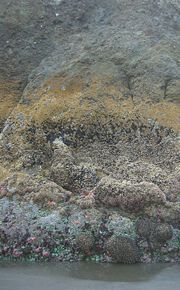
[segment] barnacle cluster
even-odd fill
[[[2,241],[2,243],[7,241],[7,237],[4,229],[0,227],[0,244]]]
[[[122,182],[116,179],[109,177],[104,177],[98,184],[95,189],[95,197],[97,203],[105,204],[107,206],[119,207],[122,210],[132,212],[137,212],[142,211],[146,207],[153,204],[164,204],[166,200],[165,196],[158,186],[152,183],[144,181],[139,183],[133,183],[130,181],[123,180]]]
[[[94,238],[91,232],[89,231],[85,232],[82,232],[77,235],[75,243],[76,243],[77,248],[79,248],[82,253],[88,256],[91,254],[91,251],[93,247],[95,240],[94,242]]]
[[[107,251],[108,253],[112,258],[115,262],[126,264],[133,264],[139,262],[139,253],[138,248],[135,243],[131,238],[124,236],[119,236],[113,235],[107,242]]]
[[[156,241],[160,243],[164,243],[169,240],[173,237],[173,231],[172,226],[166,223],[161,223],[163,224],[157,224],[157,225],[154,231],[153,236]]]
[[[156,224],[152,222],[151,219],[147,218],[140,218],[136,221],[135,225],[136,233],[141,237],[147,239],[149,239],[154,229],[155,225]]]

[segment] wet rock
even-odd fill
[[[102,212],[95,208],[85,209],[79,209],[79,207],[75,206],[77,207],[74,207],[69,216],[69,231],[71,235],[77,235],[77,233],[82,233],[80,232],[88,230],[92,232],[93,232],[95,236],[98,236],[99,234],[99,228],[102,220],[102,216],[103,216]]]
[[[4,229],[0,227],[0,242],[2,243],[6,243],[7,241],[7,236]]]

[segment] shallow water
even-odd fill
[[[130,266],[106,264],[100,264],[80,262],[81,263],[60,263],[56,264],[52,263],[44,264],[29,264],[25,263],[21,264],[13,263],[0,263],[0,290],[87,290],[143,290],[180,290],[180,265],[159,264],[143,265],[134,265]]]

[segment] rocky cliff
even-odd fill
[[[127,0],[50,0],[9,0],[0,2],[0,129],[0,188],[2,225],[0,235],[2,256],[13,256],[13,250],[8,241],[15,243],[15,256],[24,257],[23,247],[30,249],[26,256],[34,259],[56,257],[60,259],[79,259],[82,255],[107,261],[110,259],[125,263],[141,261],[178,261],[180,245],[180,208],[179,204],[180,184],[179,154],[180,70],[179,60],[180,54],[180,5],[178,0]],[[46,235],[40,240],[52,239],[54,244],[39,241],[37,235]],[[39,232],[39,223],[49,231]],[[122,252],[126,252],[126,246],[130,256],[123,257]],[[22,223],[23,208],[27,212]],[[32,220],[31,212],[36,214]],[[11,224],[14,216],[16,223]],[[16,230],[20,238],[16,238]],[[51,223],[53,230],[50,235]]]

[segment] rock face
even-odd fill
[[[48,118],[57,117],[58,111],[66,111],[67,106],[70,110],[69,118],[81,118],[85,113],[85,118],[95,110],[113,110],[114,106],[129,98],[134,100],[146,98],[157,101],[161,100],[177,102],[179,97],[179,78],[180,74],[179,65],[179,6],[178,1],[143,1],[138,0],[132,1],[114,0],[110,3],[106,0],[56,1],[40,0],[36,1],[24,0],[18,0],[1,1],[0,7],[1,35],[1,68],[0,77],[2,81],[1,90],[2,100],[6,113],[2,111],[2,118],[5,119],[14,107],[21,95],[26,82],[28,86],[23,97],[23,104],[31,103],[31,115],[37,114],[35,106],[40,110],[36,117],[41,121]],[[149,115],[153,115],[164,123],[174,125],[177,129],[177,122],[176,117],[177,109],[176,105],[168,104],[168,109],[166,103],[163,102],[165,117],[158,110],[162,108],[157,103],[153,111],[147,107]],[[62,103],[66,95],[70,96],[67,101]],[[36,68],[36,69],[27,80],[29,73]],[[50,109],[46,113],[46,105]],[[77,105],[79,109],[76,113]]]
[[[95,190],[95,195],[97,199],[97,202],[110,206],[118,207],[123,210],[133,212],[133,211],[137,212],[143,210],[146,206],[154,204],[158,205],[161,204],[165,204],[166,198],[162,191],[155,185],[151,183],[146,182],[142,182],[137,184],[133,184],[130,182],[125,182],[120,183],[118,180],[113,179],[109,178],[102,178],[100,182],[97,186]]]
[[[180,198],[179,137],[180,64],[179,66],[180,46],[180,6],[178,0],[114,0],[110,1],[106,0],[1,0],[0,6],[0,197],[16,199],[20,202],[37,204],[40,208],[57,209],[56,218],[59,212],[67,218],[67,223],[63,221],[63,228],[69,227],[69,232],[64,235],[72,240],[71,246],[75,245],[73,234],[79,226],[83,242],[87,232],[94,242],[87,250],[79,246],[82,252],[94,254],[98,251],[103,255],[107,254],[105,244],[108,239],[117,245],[117,250],[121,252],[119,240],[111,238],[115,234],[109,227],[111,217],[117,215],[115,220],[128,219],[133,228],[139,215],[146,220],[152,219],[154,223],[159,223],[162,235],[170,237],[169,242],[177,245],[178,234],[172,235],[172,226],[179,232],[180,213],[179,202]],[[149,256],[148,248],[144,247],[143,238],[137,239],[135,229],[128,235],[129,248],[132,252],[135,244]],[[90,215],[90,221],[81,227],[69,220],[75,211],[84,219]],[[91,228],[91,211],[95,211],[99,218],[97,228]],[[124,230],[118,228],[119,234],[126,242],[126,233],[129,229],[126,224]],[[118,261],[128,261],[124,257]],[[178,247],[173,246],[174,254]]]

